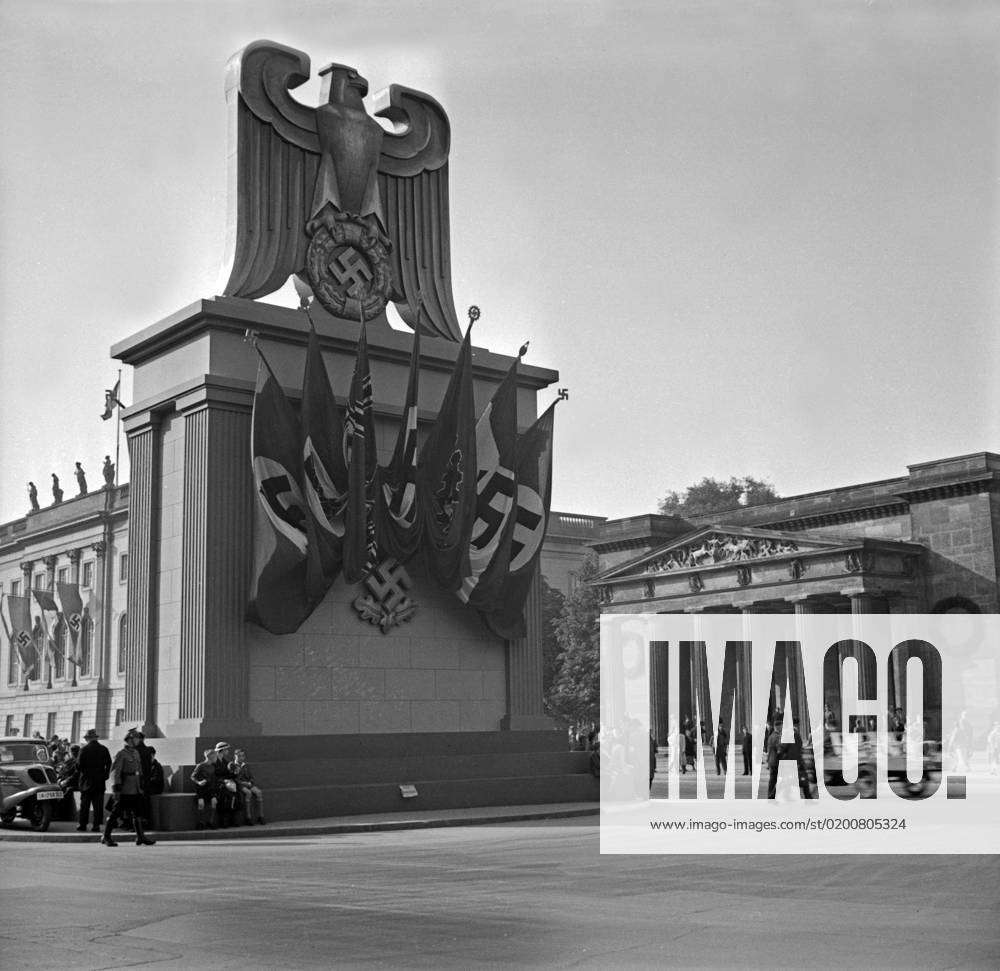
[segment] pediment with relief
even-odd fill
[[[762,560],[785,555],[836,548],[840,542],[804,541],[800,535],[770,531],[716,527],[706,527],[679,539],[668,545],[609,571],[598,579],[615,579],[668,573],[676,571],[702,569],[714,566]]]

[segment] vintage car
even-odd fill
[[[46,746],[38,740],[20,737],[0,737],[0,826],[10,827],[18,815],[28,821],[33,830],[47,831],[56,807],[64,800],[64,791],[57,781],[56,773],[50,763]]]
[[[911,783],[907,776],[907,757],[906,740],[891,734],[887,737],[881,737],[875,733],[857,732],[857,787],[862,797],[870,797],[876,792],[878,763],[885,761],[887,778],[912,797],[937,790],[941,776],[941,751],[939,743],[928,741],[923,743],[924,768],[921,779]],[[836,787],[846,785],[843,769],[844,739],[841,732],[826,731],[824,738],[824,774],[827,786]]]

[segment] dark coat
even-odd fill
[[[776,768],[783,754],[781,740],[781,730],[776,727],[767,738],[767,764],[769,768]]]
[[[742,751],[747,754],[752,754],[752,734],[748,731],[744,733],[742,743]]]
[[[79,779],[80,792],[103,791],[112,766],[112,760],[109,750],[96,740],[90,740],[81,749],[78,757]]]
[[[729,743],[729,733],[725,728],[721,727],[717,730],[716,741],[716,751],[722,755],[727,754]]]

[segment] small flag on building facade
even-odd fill
[[[6,609],[5,626],[9,626],[8,634],[12,651],[15,651],[20,663],[21,671],[26,687],[28,679],[33,674],[37,658],[32,641],[32,625],[30,613],[30,601],[28,597],[6,595],[5,600]]]
[[[63,623],[68,631],[70,647],[70,655],[67,659],[76,669],[79,665],[80,651],[84,607],[78,583],[56,582],[56,596]]]

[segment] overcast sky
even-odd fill
[[[375,91],[394,81],[434,94],[452,119],[451,200],[454,289],[460,317],[470,302],[483,308],[476,342],[508,354],[530,337],[530,363],[558,368],[571,397],[557,412],[554,508],[616,516],[653,511],[660,495],[708,475],[749,474],[770,480],[783,496],[906,473],[906,464],[1000,447],[1000,343],[997,324],[1000,4],[957,0],[788,3],[675,2],[574,3],[124,2],[0,1],[0,314],[0,522],[26,511],[25,481],[33,479],[47,503],[50,472],[74,495],[73,462],[80,459],[96,485],[103,456],[114,449],[114,424],[98,418],[117,366],[109,345],[198,298],[216,294],[225,227],[226,127],[224,71],[228,56],[253,39],[269,38],[308,52],[315,70],[332,59],[358,67]],[[313,80],[296,95],[314,105],[319,86]]]

